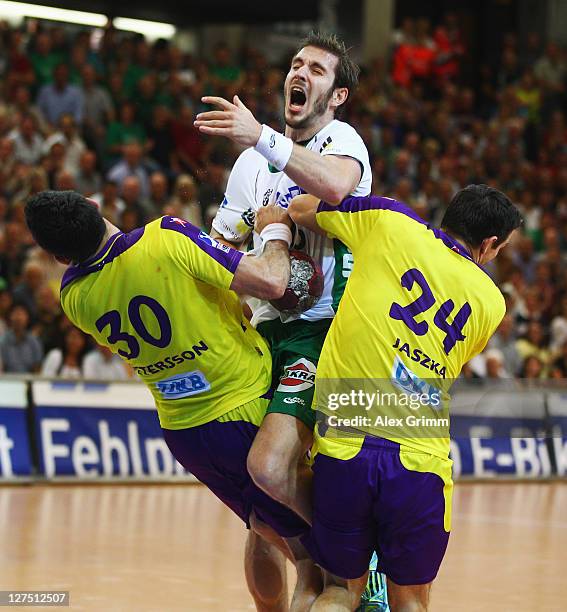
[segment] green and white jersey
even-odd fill
[[[225,195],[212,225],[215,230],[227,240],[237,242],[245,241],[253,230],[256,211],[262,207],[274,203],[284,208],[288,208],[291,198],[306,192],[285,174],[272,166],[252,147],[243,152],[237,160],[230,175]],[[253,311],[253,325],[280,317],[283,323],[300,318],[311,321],[334,317],[341,296],[352,267],[352,256],[349,250],[340,242],[299,227],[292,248],[306,253],[319,263],[324,275],[324,292],[317,304],[311,309],[299,315],[284,316],[267,302],[251,299],[249,303]],[[370,194],[372,177],[367,149],[362,139],[353,127],[344,122],[333,120],[310,139],[304,146],[323,155],[334,155],[350,157],[358,161],[361,167],[361,180],[352,195],[364,196]],[[255,249],[261,247],[261,238],[253,232],[253,245]]]

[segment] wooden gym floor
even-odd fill
[[[29,589],[69,590],[72,610],[170,611],[175,609],[193,612],[254,610],[243,578],[242,559],[245,530],[238,520],[201,485],[36,485],[0,487],[0,590]],[[447,554],[432,593],[431,610],[442,612],[478,611],[513,612],[558,612],[567,610],[567,583],[564,578],[567,559],[567,483],[459,483],[455,489],[453,530]]]

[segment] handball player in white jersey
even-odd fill
[[[292,198],[301,193],[309,193],[332,205],[337,205],[348,195],[368,195],[371,190],[371,173],[367,149],[361,137],[352,126],[337,119],[357,83],[359,70],[350,57],[344,43],[334,35],[311,33],[300,46],[293,58],[284,85],[285,107],[285,134],[259,123],[236,95],[232,102],[218,97],[206,97],[202,100],[218,109],[197,115],[195,123],[202,133],[226,137],[238,144],[247,147],[237,160],[230,175],[224,199],[213,222],[211,236],[240,247],[253,235],[252,247],[261,249],[261,239],[253,232],[255,212],[262,207],[274,204],[287,209]],[[310,521],[310,509],[298,504],[298,491],[309,489],[311,481],[305,456],[311,445],[315,413],[311,409],[316,368],[323,342],[336,311],[353,263],[351,252],[342,243],[297,226],[292,249],[303,251],[319,263],[324,275],[324,292],[314,307],[298,315],[284,315],[267,303],[250,299],[253,324],[270,343],[273,361],[274,397],[248,457],[248,467],[253,480],[273,498],[291,507],[306,520]]]

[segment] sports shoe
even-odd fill
[[[378,561],[376,553],[373,554],[370,565],[367,585],[362,595],[360,605],[355,612],[390,612],[387,597],[386,577],[377,571],[377,565]]]

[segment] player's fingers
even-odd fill
[[[198,126],[199,131],[210,135],[221,135],[226,136],[226,131],[227,133],[228,128],[224,127],[226,128],[211,127],[203,125],[204,126]]]
[[[196,115],[195,119],[199,121],[206,120],[217,120],[221,119],[232,118],[232,113],[228,111],[208,111],[206,112],[200,113]]]
[[[219,128],[231,128],[233,125],[232,121],[224,120],[215,120],[213,121],[195,121],[194,124],[196,127],[200,127],[205,126]]]
[[[215,105],[226,110],[230,110],[234,109],[234,105],[230,102],[222,97],[210,96],[205,96],[201,98],[202,103]]]
[[[244,103],[243,103],[237,95],[235,95],[233,99],[233,101],[234,105],[241,109],[248,110]]]

